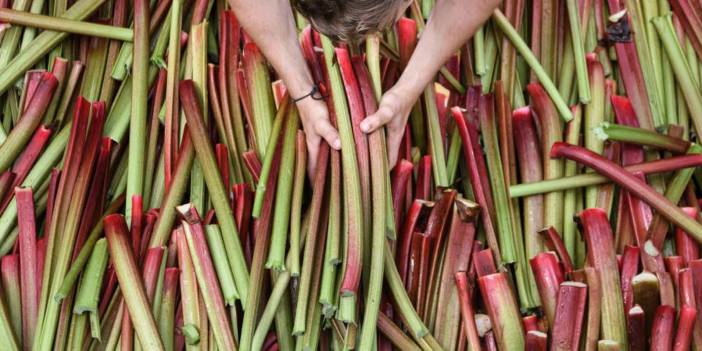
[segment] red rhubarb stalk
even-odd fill
[[[583,318],[585,314],[587,297],[587,285],[582,283],[574,282],[563,282],[559,288],[557,300],[557,307],[555,313],[551,345],[551,350],[578,350],[579,348]]]
[[[555,322],[555,315],[557,304],[557,298],[560,285],[564,280],[564,276],[555,254],[551,252],[545,252],[538,255],[531,259],[530,263],[539,293],[541,302],[550,326],[553,327]]]
[[[702,225],[687,215],[678,207],[637,177],[628,172],[610,161],[583,148],[565,143],[555,143],[551,152],[551,157],[564,157],[578,162],[595,170],[599,173],[611,179],[632,194],[640,198],[672,222],[681,227],[689,234],[695,238],[698,242],[702,242]]]
[[[700,254],[699,244],[688,234],[680,228],[675,228],[675,240],[676,252],[682,259],[685,266],[689,265],[689,262],[698,259]],[[694,207],[685,207],[681,209],[689,216],[694,219],[697,219],[698,210]]]
[[[651,331],[650,346],[650,350],[672,350],[674,331],[675,308],[668,305],[660,305],[656,310]]]
[[[33,340],[37,316],[39,298],[36,286],[39,279],[36,251],[36,231],[34,201],[32,189],[28,188],[22,189],[16,187],[15,194],[17,203],[17,207],[19,234],[18,238],[20,267],[20,288],[22,296],[22,338],[25,344],[29,344],[31,340]]]

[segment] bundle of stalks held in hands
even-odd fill
[[[300,115],[282,83],[224,1],[56,1],[45,7],[43,1],[0,1],[0,348],[10,350],[478,350],[702,350],[702,262],[700,258],[702,166],[702,5],[697,1],[505,0],[487,23],[446,63],[412,110],[395,165],[388,165],[384,130],[363,134],[359,123],[377,109],[380,96],[397,81],[420,37],[434,0],[415,0],[395,26],[354,45],[335,44],[296,16],[302,50],[341,137],[341,152],[321,143],[313,174],[307,174],[308,155]]]

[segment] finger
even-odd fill
[[[404,133],[404,127],[403,123],[392,123],[388,125],[387,132],[387,139],[388,165],[391,170],[395,165],[397,161],[398,157],[399,150],[402,140]]]
[[[321,141],[320,137],[311,133],[306,133],[306,140],[308,152],[307,163],[308,176],[309,176],[311,181],[313,179],[315,172],[319,150],[319,145]]]
[[[314,126],[315,130],[333,149],[340,150],[341,148],[341,143],[339,135],[337,131],[331,124],[328,119],[321,119],[316,121]]]
[[[375,113],[371,115],[364,119],[360,125],[361,130],[365,133],[370,133],[376,130],[392,120],[395,115],[392,109],[386,106],[381,106]]]

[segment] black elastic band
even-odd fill
[[[314,85],[309,93],[301,97],[292,99],[294,103],[296,103],[306,98],[310,97],[315,100],[324,100],[326,97],[321,92],[318,86]]]

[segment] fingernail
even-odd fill
[[[369,130],[369,128],[368,123],[366,123],[365,121],[360,124],[360,129],[364,132],[368,132]]]

